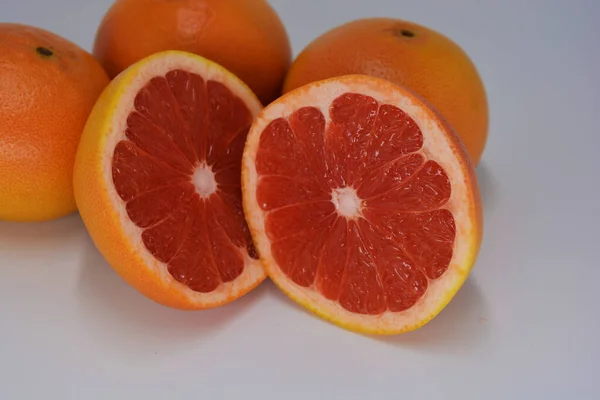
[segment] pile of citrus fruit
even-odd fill
[[[153,301],[179,309],[201,309],[229,303],[258,286],[267,276],[287,295],[320,316],[348,329],[370,333],[400,333],[421,327],[443,309],[465,281],[477,257],[482,235],[482,215],[475,170],[486,142],[488,125],[486,93],[474,64],[457,44],[434,30],[399,19],[376,18],[353,21],[328,31],[309,44],[292,63],[288,34],[274,9],[264,0],[117,0],[102,19],[91,54],[69,41],[44,30],[20,24],[0,23],[0,220],[39,221],[57,218],[78,210],[95,245],[122,278]]]

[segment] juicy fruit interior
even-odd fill
[[[223,84],[212,80],[206,81],[199,75],[175,69],[165,75],[151,79],[135,97],[133,110],[128,117],[124,140],[119,141],[114,150],[112,165],[112,176],[116,192],[126,204],[127,213],[132,222],[142,230],[141,238],[146,249],[158,260],[166,264],[171,275],[194,291],[206,293],[214,290],[223,283],[232,281],[242,273],[248,256],[257,259],[243,214],[241,202],[241,158],[247,134],[253,118],[246,105]]]
[[[450,198],[451,188],[448,176],[438,163],[422,156],[423,136],[415,121],[397,107],[379,103],[371,97],[354,93],[345,93],[334,100],[329,108],[329,123],[319,108],[305,107],[297,110],[288,117],[273,120],[262,133],[256,157],[258,204],[265,213],[265,230],[271,244],[272,255],[282,272],[296,284],[318,292],[354,313],[375,315],[387,311],[398,312],[411,308],[426,292],[430,281],[440,278],[448,268],[452,256],[456,230],[452,213],[443,207]]]

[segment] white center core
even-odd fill
[[[202,197],[208,197],[214,193],[217,189],[217,185],[214,174],[211,167],[204,164],[197,167],[193,175],[192,181],[195,187],[198,194]]]
[[[332,201],[335,206],[338,213],[343,216],[349,219],[358,218],[361,214],[362,206],[362,202],[353,188],[349,187],[334,189],[332,193]]]

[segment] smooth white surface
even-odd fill
[[[242,300],[223,308],[195,313],[176,312],[150,302],[121,281],[95,250],[77,215],[49,223],[31,225],[0,223],[0,399],[162,399],[171,398],[238,399],[358,399],[367,398],[430,399],[599,399],[597,379],[600,356],[600,313],[599,309],[600,143],[600,35],[596,24],[600,19],[600,4],[596,1],[527,0],[482,1],[474,0],[371,0],[363,2],[320,0],[271,0],[287,26],[295,53],[320,33],[340,23],[363,16],[395,16],[428,25],[452,37],[470,54],[481,72],[488,91],[491,115],[490,140],[478,171],[485,207],[485,236],[480,256],[471,278],[443,313],[419,331],[391,338],[370,338],[343,331],[299,309],[267,282]],[[97,25],[111,0],[1,0],[0,21],[21,22],[47,28],[90,49]]]

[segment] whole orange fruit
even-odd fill
[[[99,63],[87,52],[73,43],[48,31],[26,25],[0,23],[0,69],[2,73],[0,81],[0,220],[25,221],[41,221],[63,216],[76,210],[72,181],[74,159],[79,140],[88,116],[97,98],[109,80]]]
[[[485,89],[477,69],[464,50],[449,38],[429,28],[410,22],[388,18],[372,18],[352,21],[331,30],[316,39],[301,52],[290,68],[284,84],[284,93],[311,82],[346,74],[364,74],[386,79],[406,87],[423,97],[439,111],[450,123],[463,142],[475,166],[479,163],[488,136],[488,107]]]
[[[264,0],[117,0],[109,10],[102,21],[97,33],[93,52],[112,78],[130,65],[152,54],[167,50],[180,50],[198,54],[223,66],[244,81],[255,93],[263,103],[268,103],[279,96],[283,80],[291,62],[291,49],[286,30],[274,9]]]

